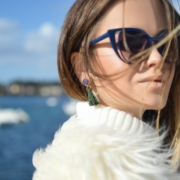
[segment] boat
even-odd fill
[[[27,122],[29,120],[29,116],[24,110],[20,109],[15,109],[10,108],[6,109],[0,109],[0,125],[7,124],[16,124],[22,122]]]
[[[66,115],[71,116],[75,114],[76,114],[76,107],[77,101],[73,99],[69,101],[64,103],[62,106],[62,109]]]
[[[50,97],[48,98],[47,98],[46,102],[47,106],[52,107],[54,107],[58,105],[58,99],[55,97]]]

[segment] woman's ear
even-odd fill
[[[75,73],[78,78],[81,83],[86,76],[87,78],[87,72],[86,74],[85,69],[84,67],[82,54],[78,52],[73,52],[71,55],[70,60],[71,58],[71,63]]]

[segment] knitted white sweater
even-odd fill
[[[44,150],[39,150],[34,153],[33,159],[33,163],[36,169],[36,170],[33,176],[33,180],[180,180],[180,175],[176,173],[175,169],[171,168],[169,158],[172,154],[161,147],[163,136],[159,137],[154,129],[148,125],[126,113],[121,111],[100,105],[90,107],[87,102],[82,102],[77,104],[77,115],[71,117],[55,135],[53,142]]]

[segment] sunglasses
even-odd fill
[[[112,29],[107,31],[108,32],[104,34],[90,42],[90,46],[92,46],[105,39],[109,37],[110,41],[111,44],[115,52],[120,59],[124,62],[128,64],[131,64],[136,61],[135,60],[131,60],[133,56],[153,46],[153,45],[158,43],[167,35],[168,31],[166,30],[161,31],[157,37],[151,37],[144,31],[140,29],[132,28],[120,28],[116,29]],[[159,53],[162,55],[165,48],[165,45],[162,45],[162,46],[158,48]],[[169,62],[167,59],[165,62]],[[143,59],[141,62],[144,61]]]

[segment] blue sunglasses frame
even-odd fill
[[[115,39],[115,35],[119,30],[119,37],[120,35],[124,30],[125,34],[127,32],[134,32],[141,33],[147,37],[149,45],[148,48],[152,47],[153,46],[153,42],[157,43],[161,41],[167,34],[167,30],[162,31],[162,33],[157,37],[153,37],[149,36],[146,32],[140,29],[134,28],[118,28],[116,29],[111,29],[107,31],[108,32],[104,34],[95,39],[90,42],[90,47],[105,39],[109,37],[110,41],[111,44],[117,56],[124,62],[128,64],[132,64],[134,62],[131,62],[125,59],[125,58],[123,59],[118,52],[117,44]],[[163,49],[162,45],[160,48],[158,48],[159,53],[162,55]],[[119,42],[118,43],[119,45]]]

